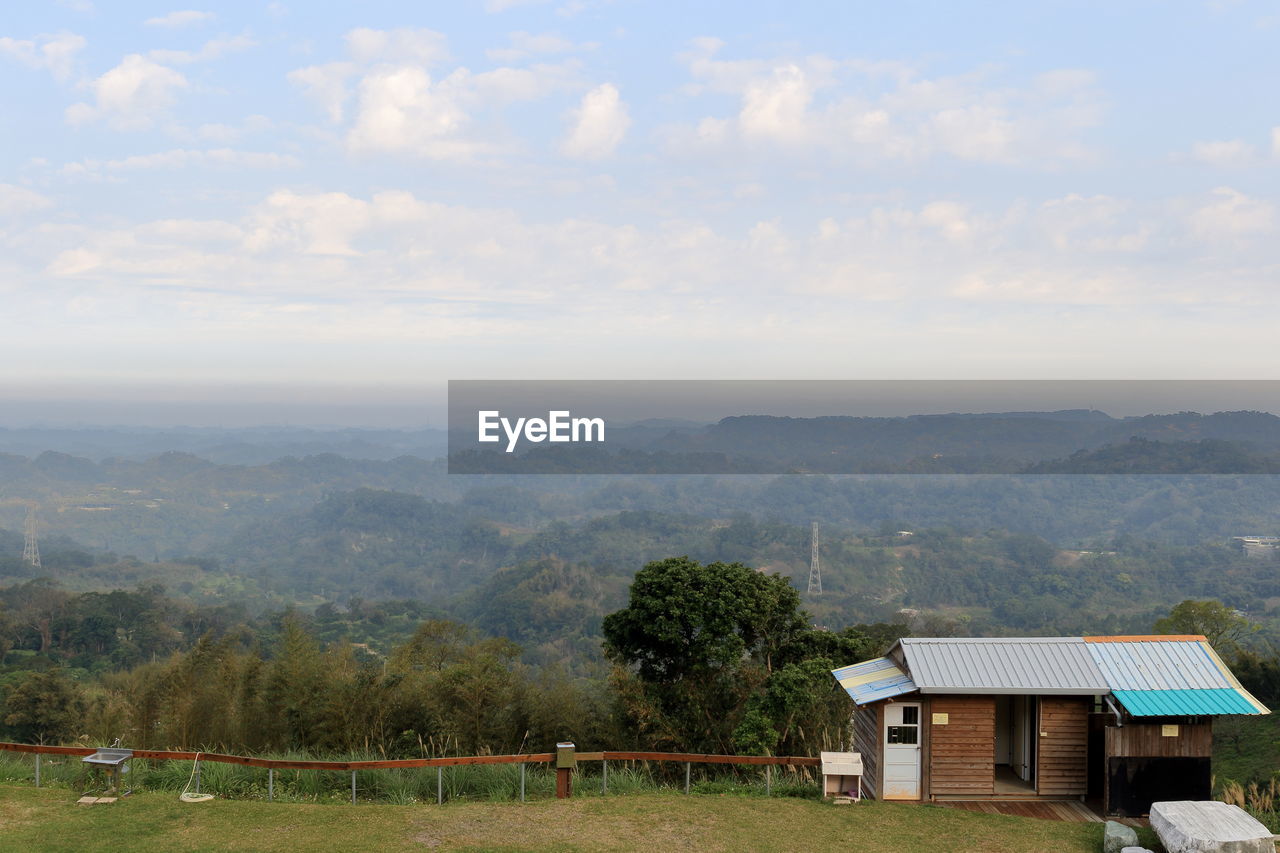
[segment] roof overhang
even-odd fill
[[[832,674],[857,705],[863,705],[916,691],[917,687],[906,673],[892,660],[887,657],[882,657],[834,670]]]

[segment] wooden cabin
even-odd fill
[[[1039,638],[903,638],[885,656],[832,671],[854,701],[854,747],[863,760],[862,790],[865,796],[887,800],[917,801],[1003,799],[1099,799],[1108,815],[1143,815],[1154,800],[1209,798],[1213,717],[1229,714],[1264,714],[1270,712],[1241,686],[1202,636],[1152,636]]]

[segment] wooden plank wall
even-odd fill
[[[1105,753],[1107,757],[1207,757],[1212,755],[1212,723],[1179,724],[1179,735],[1175,737],[1162,736],[1162,724],[1131,723],[1121,727],[1111,726],[1105,730]]]
[[[1055,697],[1047,696],[1040,699],[1039,732],[1037,759],[1037,793],[1043,796],[1081,796],[1087,793],[1088,722],[1091,700],[1083,697]]]
[[[926,712],[930,715],[948,713],[948,725],[929,725],[929,795],[994,795],[995,708],[993,696],[955,696],[941,695],[932,697]]]
[[[875,799],[880,797],[880,774],[881,718],[882,701],[870,705],[857,707],[854,714],[854,750],[861,754],[863,766],[862,788],[865,795]]]

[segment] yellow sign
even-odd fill
[[[1165,724],[1161,726],[1161,733],[1163,737],[1179,737],[1179,725],[1175,724]]]
[[[932,725],[949,725],[949,713],[932,713]]]

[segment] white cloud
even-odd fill
[[[179,29],[202,25],[211,21],[216,17],[213,12],[190,10],[172,11],[165,15],[147,19],[144,23],[146,26],[170,29]]]
[[[1092,73],[1077,69],[1060,69],[1036,76],[1020,87],[993,84],[991,70],[941,78],[922,77],[917,70],[899,63],[871,63],[855,59],[836,60],[819,54],[795,59],[720,59],[721,40],[701,37],[684,56],[693,82],[684,88],[687,95],[732,94],[740,100],[735,116],[706,116],[690,128],[676,128],[669,134],[674,147],[688,149],[737,143],[800,146],[862,161],[909,160],[940,154],[978,162],[1047,164],[1084,158],[1090,153],[1075,135],[1099,121],[1100,108]]]
[[[290,72],[287,76],[289,81],[304,88],[307,97],[324,109],[331,122],[338,123],[344,119],[345,106],[351,95],[348,81],[359,69],[353,62],[336,62],[322,65],[309,66]]]
[[[37,37],[37,40],[18,40],[7,37],[0,38],[0,54],[5,54],[32,68],[47,69],[56,80],[66,80],[74,70],[76,55],[87,45],[86,38],[76,34],[64,32],[56,34]]]
[[[404,28],[388,30],[378,30],[367,28],[356,28],[345,34],[348,52],[354,61],[364,63],[411,63],[429,67],[448,58],[447,39],[442,33],[427,29]]]
[[[1231,187],[1219,187],[1212,191],[1213,199],[1195,210],[1189,217],[1189,224],[1193,233],[1204,239],[1212,241],[1239,242],[1276,230],[1277,223],[1275,206],[1267,201],[1249,197]]]
[[[469,118],[459,104],[455,88],[446,80],[434,85],[429,75],[420,68],[404,67],[370,72],[360,82],[356,118],[348,136],[348,144],[352,150],[366,152],[385,151],[407,153],[434,159],[455,159],[470,156],[475,150],[474,146],[455,138]]]
[[[351,118],[345,138],[348,149],[355,153],[396,152],[430,159],[463,160],[503,147],[493,140],[467,136],[474,112],[492,111],[508,103],[535,100],[575,83],[577,63],[537,64],[523,68],[501,67],[474,74],[463,66],[437,76],[428,69],[447,55],[442,35],[428,30],[360,30],[349,31],[346,40],[352,60],[305,67],[289,73],[288,78],[326,111],[331,122],[339,125]],[[354,110],[347,109],[354,95]]]
[[[624,137],[630,124],[628,113],[616,87],[611,84],[603,84],[586,93],[573,115],[574,123],[562,145],[562,150],[567,156],[586,159],[600,159],[611,155]]]
[[[695,217],[635,224],[448,204],[402,191],[364,195],[291,189],[273,192],[222,220],[168,219],[102,227],[71,221],[33,223],[28,216],[4,231],[3,286],[20,289],[22,309],[35,305],[52,317],[36,327],[43,336],[76,325],[75,358],[146,327],[198,348],[204,340],[245,343],[219,356],[228,376],[279,369],[284,352],[295,377],[316,376],[315,359],[333,359],[332,342],[350,346],[354,373],[407,376],[403,354],[448,357],[440,340],[495,369],[521,351],[519,369],[535,373],[588,348],[608,354],[589,368],[604,373],[642,369],[675,375],[693,359],[724,375],[741,375],[746,340],[754,357],[800,370],[818,354],[832,369],[887,351],[920,353],[915,367],[943,364],[959,376],[975,367],[998,373],[1015,351],[1022,371],[1105,366],[1139,343],[1158,347],[1151,364],[1190,357],[1183,332],[1209,337],[1275,306],[1274,251],[1261,239],[1223,264],[1216,247],[1187,239],[1180,199],[1139,202],[1087,195],[998,206],[929,196],[912,203],[883,199],[794,214],[776,210],[727,227]],[[1151,212],[1164,218],[1154,236],[1160,251],[1121,257],[1088,248],[1093,236],[1121,235]],[[1051,225],[1075,220],[1063,249],[1052,244]],[[1249,341],[1249,354],[1266,355],[1266,341],[1226,334],[1222,339]],[[1178,319],[1179,348],[1168,344],[1170,318]],[[118,346],[100,364],[108,371],[120,365]],[[401,366],[378,360],[391,341],[395,355]],[[543,340],[550,323],[569,344]],[[801,355],[790,355],[800,339],[813,342]],[[33,329],[18,323],[18,333],[35,340]]]
[[[516,62],[537,55],[566,53],[577,49],[573,42],[552,33],[533,34],[522,31],[509,33],[509,47],[486,50],[486,56],[493,60],[503,62]]]
[[[246,34],[236,36],[215,38],[206,42],[199,51],[160,49],[149,51],[148,57],[157,62],[172,64],[188,64],[215,60],[225,55],[245,51],[257,45],[256,41]]]
[[[285,249],[319,255],[358,255],[350,245],[351,240],[370,225],[370,204],[342,193],[303,195],[288,191],[279,191],[267,198],[252,215],[244,241],[245,248],[257,252]]]
[[[1062,252],[1112,252],[1133,253],[1146,249],[1157,229],[1151,217],[1138,215],[1131,203],[1114,197],[1102,195],[1086,196],[1070,194],[1043,203],[1035,214],[1036,226],[1053,249]]]
[[[77,125],[101,119],[119,129],[145,129],[151,126],[156,115],[173,104],[179,91],[188,87],[188,82],[182,74],[138,54],[130,54],[118,65],[88,85],[95,95],[95,103],[76,103],[65,111],[69,123]]]
[[[767,77],[753,79],[746,84],[742,93],[742,103],[738,121],[742,132],[749,137],[762,137],[782,141],[794,141],[808,139],[810,131],[807,125],[807,112],[813,97],[812,85],[801,68],[793,64],[774,68]]]
[[[58,173],[71,177],[99,177],[105,174],[126,171],[219,166],[262,169],[297,168],[302,162],[294,156],[267,152],[240,151],[227,148],[202,150],[178,149],[103,161],[89,159],[67,164],[60,169]]]
[[[52,203],[49,199],[35,192],[25,188],[9,184],[0,184],[0,216],[11,216],[33,212],[50,207]]]
[[[488,13],[500,13],[516,7],[531,5],[536,5],[548,2],[548,0],[485,0],[485,8]]]
[[[1257,152],[1254,146],[1242,140],[1231,140],[1229,141],[1214,141],[1200,142],[1193,145],[1192,150],[1192,157],[1197,161],[1216,166],[1240,166],[1247,165],[1255,161],[1257,157]]]

